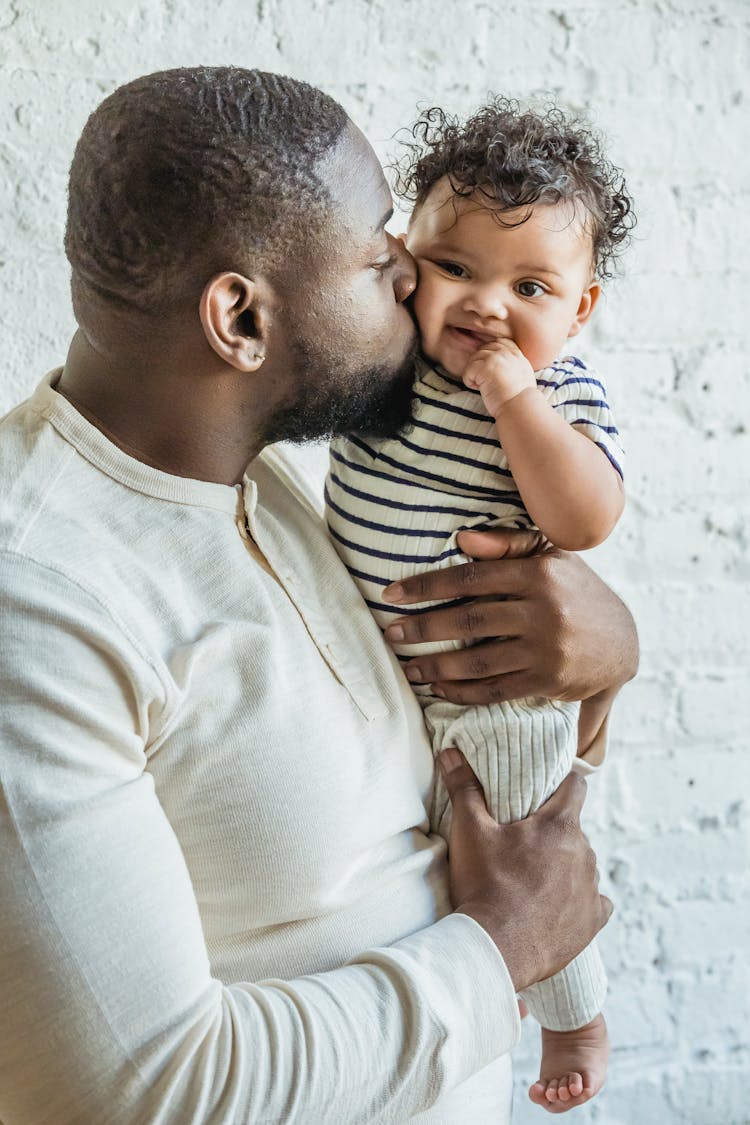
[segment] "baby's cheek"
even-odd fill
[[[430,335],[434,318],[434,313],[433,306],[430,300],[429,285],[425,282],[418,282],[418,286],[414,294],[412,306],[419,330],[423,338]]]

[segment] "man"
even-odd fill
[[[146,76],[116,91],[90,118],[72,161],[66,243],[78,329],[66,361],[0,426],[2,635],[0,642],[3,778],[0,950],[0,1119],[7,1125],[88,1123],[405,1122],[508,1120],[508,1051],[518,1036],[515,990],[554,972],[590,940],[610,911],[597,891],[593,857],[578,826],[583,785],[571,778],[535,818],[501,830],[489,817],[466,764],[445,771],[455,805],[449,904],[445,856],[424,815],[433,767],[416,702],[325,536],[315,499],[287,456],[269,443],[355,429],[384,433],[398,427],[408,403],[415,330],[402,303],[415,284],[412,262],[385,229],[392,203],[373,151],[335,102],[302,83],[258,72],[201,68]],[[604,729],[611,698],[635,669],[635,640],[628,612],[578,559],[553,556],[486,562],[423,579],[405,598],[477,598],[477,602],[435,610],[420,621],[429,635],[483,638],[484,679],[472,681],[472,652],[435,659],[429,673],[451,699],[537,691],[577,698]],[[478,538],[466,546],[491,555],[499,545]],[[505,594],[513,596],[515,629],[507,629]]]

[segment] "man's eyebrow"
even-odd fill
[[[394,209],[392,205],[391,207],[383,216],[380,220],[375,229],[378,231],[382,230],[394,215]]]

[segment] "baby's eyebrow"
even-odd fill
[[[536,264],[522,263],[517,266],[519,272],[525,272],[541,274],[561,278],[563,275],[556,271],[547,267]]]

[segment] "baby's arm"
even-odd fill
[[[486,408],[495,419],[499,438],[527,511],[544,535],[563,550],[583,550],[601,543],[615,526],[624,507],[624,493],[620,476],[597,445],[558,414],[539,389],[531,365],[512,340],[498,340],[479,349],[472,358],[463,376],[466,386],[480,391]]]

